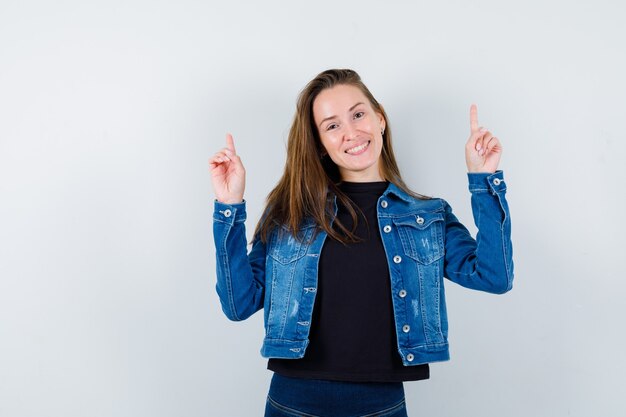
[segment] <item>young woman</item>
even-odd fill
[[[393,152],[389,122],[384,110],[353,70],[324,70],[301,91],[288,141],[287,160],[283,176],[268,196],[266,208],[254,234],[251,250],[248,254],[244,223],[246,216],[244,196],[245,170],[235,150],[232,136],[227,134],[227,146],[208,160],[215,192],[214,231],[217,260],[217,289],[224,313],[232,320],[243,320],[263,307],[266,334],[260,353],[269,359],[268,369],[274,371],[266,406],[266,416],[406,416],[403,382],[429,378],[428,363],[449,359],[447,336],[448,330],[443,281],[444,277],[469,288],[500,294],[512,289],[513,269],[509,214],[502,171],[497,170],[502,150],[499,139],[478,124],[476,106],[470,106],[470,134],[465,150],[474,219],[480,232],[474,240],[443,199],[423,197],[411,191],[402,180]]]

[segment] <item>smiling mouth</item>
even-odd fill
[[[369,146],[371,141],[367,141],[367,142],[360,145],[346,150],[345,152],[351,155],[357,155],[361,153]]]

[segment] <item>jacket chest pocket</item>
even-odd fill
[[[301,258],[306,254],[308,246],[307,243],[310,239],[313,229],[314,228],[308,228],[301,231],[302,239],[297,238],[283,228],[281,228],[278,232],[273,235],[270,241],[268,253],[274,260],[282,264],[289,264],[294,262]]]
[[[444,246],[443,235],[445,223],[443,213],[423,213],[395,218],[392,220],[398,231],[404,253],[411,258],[423,264],[429,264],[441,258],[444,254]]]

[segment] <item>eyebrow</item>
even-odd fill
[[[321,126],[325,121],[336,118],[338,116],[333,115],[324,119],[320,122],[318,126],[321,127]],[[365,103],[361,102],[358,102],[349,109],[349,113],[350,112],[356,108],[358,106]]]

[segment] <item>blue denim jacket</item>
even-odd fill
[[[420,200],[410,196],[391,183],[378,201],[378,225],[386,255],[391,278],[391,293],[399,353],[405,366],[445,360],[449,359],[448,328],[443,281],[444,277],[465,287],[498,294],[507,292],[512,288],[513,270],[510,218],[502,170],[492,174],[468,174],[474,220],[478,230],[476,241],[455,216],[447,202],[441,199]],[[244,320],[259,309],[264,308],[265,337],[261,350],[262,356],[270,358],[302,358],[309,342],[308,338],[317,287],[319,257],[327,234],[317,229],[312,219],[305,219],[300,230],[300,240],[289,234],[286,229],[273,232],[265,244],[256,238],[248,254],[244,222],[246,218],[245,202],[229,205],[216,201],[213,222],[217,261],[217,290],[224,313],[230,320]]]

